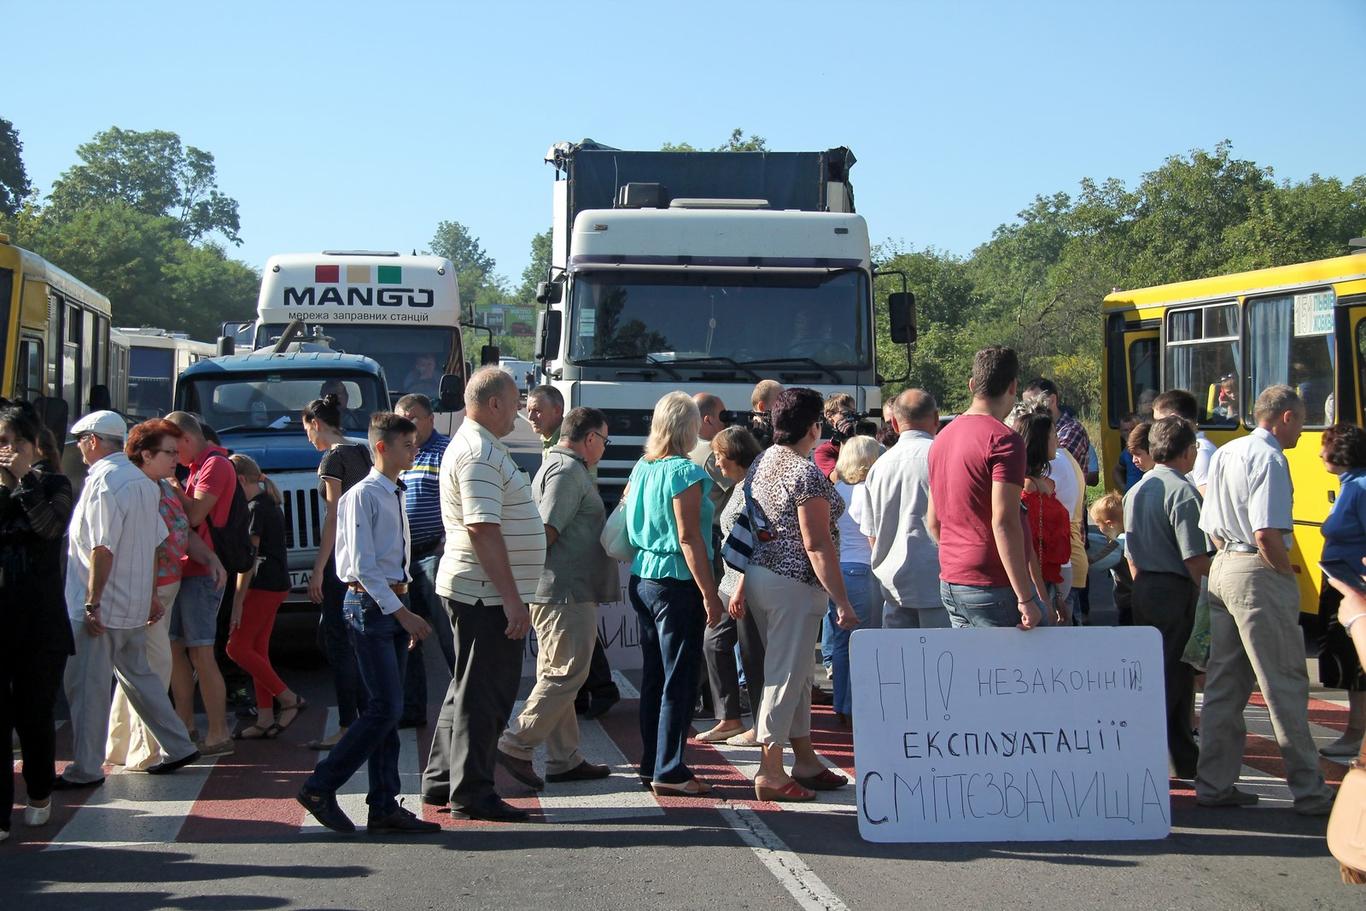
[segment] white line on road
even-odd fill
[[[795,852],[791,851],[753,809],[723,804],[717,807],[721,815],[763,864],[805,911],[847,911],[847,907]]]
[[[612,676],[614,681],[618,687],[622,699],[629,700],[639,700],[639,691],[624,674],[619,670],[612,670]]]

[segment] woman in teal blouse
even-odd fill
[[[642,743],[639,778],[657,794],[701,795],[711,789],[684,764],[684,753],[698,687],[705,627],[719,623],[724,610],[712,571],[711,525],[714,507],[706,495],[713,481],[687,457],[699,439],[700,415],[691,395],[675,390],[656,403],[643,458],[634,467],[626,490],[628,539],[636,550],[628,592],[639,619],[643,665],[639,715]]]

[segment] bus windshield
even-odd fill
[[[384,369],[390,391],[395,394],[420,393],[434,399],[439,397],[441,376],[449,364],[458,371],[459,357],[452,354],[459,342],[458,331],[449,327],[378,326],[371,324],[324,323],[316,325],[333,351],[362,355],[379,362]],[[282,324],[266,324],[258,334],[257,348],[272,346],[281,337],[286,327]],[[308,324],[305,336],[312,336],[315,324]]]
[[[569,357],[578,364],[631,362],[680,363],[691,361],[732,361],[741,365],[762,366],[766,363],[810,359],[825,367],[861,368],[870,365],[872,348],[867,275],[861,271],[774,273],[622,271],[590,271],[577,274],[572,297],[573,325]]]
[[[324,390],[337,394],[342,401],[342,431],[365,435],[371,412],[389,408],[389,402],[382,401],[378,378],[367,374],[338,374],[321,371],[317,373],[288,373],[214,374],[190,378],[180,402],[181,407],[197,414],[219,434],[231,432],[286,430],[296,433],[302,430],[301,413],[310,402],[320,397]]]
[[[170,349],[138,347],[131,347],[129,354],[128,395],[128,415],[144,419],[163,416],[171,410],[172,396],[172,385],[174,378],[174,351]]]

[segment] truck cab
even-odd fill
[[[390,408],[389,390],[382,365],[366,356],[325,351],[287,351],[278,353],[265,349],[243,354],[204,359],[188,367],[178,378],[175,393],[175,408],[197,414],[217,435],[224,448],[251,456],[282,491],[291,588],[287,602],[308,603],[307,582],[316,555],[325,507],[320,497],[316,472],[322,455],[309,441],[300,415],[307,404],[320,397],[325,384],[343,399],[342,430],[351,442],[365,443],[370,413]]]

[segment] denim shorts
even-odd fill
[[[180,642],[187,647],[213,646],[215,642],[217,633],[217,619],[224,592],[214,587],[212,576],[183,577],[171,615],[169,633],[171,640]]]

